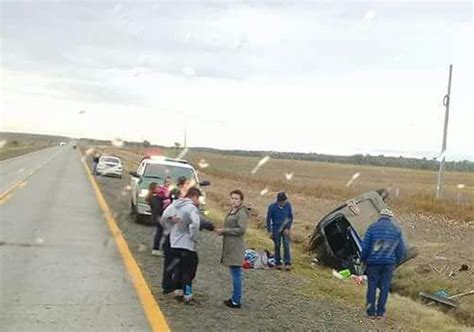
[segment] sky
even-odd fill
[[[189,146],[233,149],[308,152],[351,155],[356,153],[412,156],[432,158],[440,155],[445,109],[442,102],[447,90],[449,64],[453,64],[447,160],[474,160],[473,45],[473,2],[394,1],[390,2],[332,1],[270,1],[154,1],[117,2],[113,1],[56,1],[0,1],[0,130],[64,135],[105,139],[146,140],[156,144],[169,145],[182,141],[186,130]]]

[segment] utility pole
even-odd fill
[[[443,138],[441,154],[440,156],[441,158],[438,176],[437,188],[436,193],[436,198],[439,199],[442,197],[442,193],[443,175],[445,167],[445,158],[447,146],[447,136],[449,116],[450,96],[451,87],[452,69],[452,64],[450,64],[449,70],[448,91],[443,100],[443,104],[446,108],[445,115]]]

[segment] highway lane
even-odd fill
[[[35,172],[21,186],[14,190],[9,199],[0,205],[0,324],[2,331],[94,330],[99,331],[149,331],[150,327],[132,283],[124,267],[122,259],[108,229],[77,151],[68,146],[42,150],[1,164],[1,193],[22,178],[21,173]]]

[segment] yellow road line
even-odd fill
[[[107,222],[107,224],[125,264],[127,270],[132,279],[141,303],[144,309],[146,316],[153,331],[160,332],[171,331],[163,314],[153,296],[126,242],[113,216],[97,183],[91,173],[83,157],[81,160],[86,170],[89,179],[94,189],[97,200]]]
[[[27,182],[26,180],[31,177],[34,173],[35,172],[30,172],[26,177],[22,179],[17,182],[4,192],[5,193],[0,194],[0,204],[4,204],[7,200],[11,198],[14,191],[25,186],[26,186]]]

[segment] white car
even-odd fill
[[[96,175],[113,176],[121,178],[122,178],[123,167],[120,159],[116,157],[112,156],[101,156],[97,165],[96,170]]]
[[[190,180],[193,185],[200,187],[211,185],[209,181],[200,181],[194,167],[188,162],[184,160],[170,158],[163,156],[151,156],[142,160],[136,172],[130,172],[131,177],[131,211],[138,223],[142,220],[151,215],[149,204],[145,200],[148,194],[148,188],[151,182],[155,182],[159,185],[162,185],[165,177],[170,176],[174,185],[178,178],[183,176]],[[200,209],[202,213],[207,214],[205,198],[204,192],[200,200]]]

